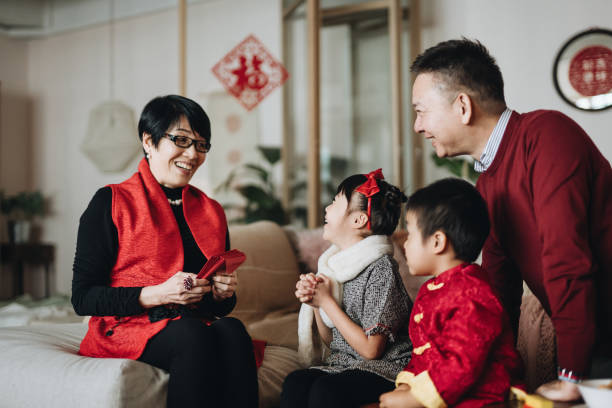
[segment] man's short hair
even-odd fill
[[[476,260],[489,233],[490,225],[486,203],[478,191],[467,181],[456,178],[445,178],[418,190],[409,197],[407,204],[407,211],[414,214],[420,231],[424,241],[438,231],[442,231],[450,242],[457,258],[466,262],[472,262]]]
[[[483,110],[489,113],[500,113],[505,109],[504,84],[502,74],[495,60],[478,40],[461,39],[445,41],[427,49],[414,60],[410,71],[417,75],[423,73],[432,73],[450,93],[465,92],[478,103]]]

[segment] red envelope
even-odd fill
[[[236,249],[234,249],[221,254],[213,256],[207,261],[196,277],[198,279],[208,279],[220,268],[225,264],[225,273],[230,274],[236,270],[246,259],[246,255],[242,252]]]

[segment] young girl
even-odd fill
[[[317,274],[302,275],[296,286],[296,296],[303,303],[299,318],[299,353],[304,363],[311,366],[314,359],[313,331],[315,327],[323,342],[331,349],[325,364],[293,372],[285,379],[281,396],[281,407],[352,407],[377,401],[380,393],[393,390],[395,377],[410,359],[412,347],[408,337],[407,327],[412,304],[402,282],[396,261],[392,258],[393,247],[389,237],[396,228],[405,196],[399,189],[383,180],[382,171],[378,170],[367,175],[353,175],[342,182],[332,203],[326,209],[323,237],[333,245],[319,257]]]

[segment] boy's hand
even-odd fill
[[[319,307],[326,301],[330,299],[333,301],[332,292],[332,284],[330,278],[322,274],[316,276],[317,282],[312,298],[310,302],[311,306],[315,307]]]
[[[536,393],[550,400],[561,402],[568,402],[580,399],[580,393],[577,385],[568,381],[559,380],[555,380],[544,384],[537,388]]]
[[[400,384],[394,391],[382,394],[379,398],[380,403],[379,408],[400,408],[423,407],[418,400],[416,400],[410,391],[410,387],[406,384]]]

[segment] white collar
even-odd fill
[[[512,112],[512,110],[506,108],[500,117],[493,130],[479,159],[474,162],[474,169],[480,173],[484,172],[489,168],[493,161],[499,148]]]

